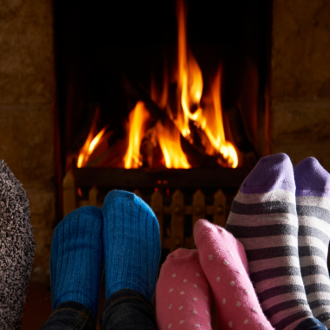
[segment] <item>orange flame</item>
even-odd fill
[[[171,132],[170,129],[167,129],[158,121],[156,125],[157,137],[158,141],[163,153],[165,162],[165,166],[168,168],[184,168],[186,169],[191,167],[189,164],[185,155],[181,148],[180,139],[180,134],[178,130]]]
[[[159,108],[164,109],[177,128],[177,131],[164,126],[159,121],[153,129],[153,135],[157,140],[163,154],[165,166],[169,168],[187,168],[191,167],[181,147],[180,138],[180,132],[188,141],[193,142],[193,134],[191,134],[190,129],[192,123],[198,127],[199,132],[203,131],[200,137],[206,153],[210,155],[218,155],[218,162],[222,165],[236,168],[238,164],[238,156],[233,144],[226,140],[221,107],[221,74],[222,70],[221,65],[210,89],[209,101],[203,93],[203,79],[201,70],[196,60],[187,46],[186,17],[186,12],[184,0],[177,0],[178,42],[178,68],[176,76],[177,90],[177,111],[172,111],[169,100],[170,95],[169,86],[169,78],[167,74],[167,65],[164,66],[164,79],[162,92],[158,93],[154,77],[151,82],[151,99],[158,104]],[[143,102],[139,101],[129,115],[128,130],[129,142],[123,161],[125,168],[137,168],[142,165],[140,158],[140,146],[146,130],[146,125],[150,116]],[[106,128],[96,135],[96,121],[94,120],[89,134],[85,143],[80,152],[77,164],[78,167],[83,167],[88,161],[89,157],[100,141]],[[201,106],[202,95],[205,106]]]
[[[198,109],[195,113],[191,113],[190,110],[191,106],[195,105],[199,105],[202,96],[203,86],[202,72],[201,71],[196,60],[190,52],[188,58],[186,30],[186,15],[183,1],[177,1],[178,38],[178,82],[179,94],[181,91],[181,106],[183,111],[177,120],[177,124],[181,132],[185,137],[190,134],[189,124],[189,120],[197,121],[201,116],[201,109]]]
[[[213,113],[209,111],[208,114],[205,110],[205,126],[204,130],[214,148],[221,153],[223,157],[227,160],[229,167],[236,168],[238,164],[238,159],[236,151],[233,145],[228,141],[226,141],[225,136],[222,116],[222,112],[220,96],[221,84],[221,75],[222,67],[220,66],[217,73],[212,86]]]
[[[150,116],[148,111],[146,110],[145,105],[142,101],[138,101],[134,109],[130,112],[128,125],[129,133],[129,144],[126,153],[124,157],[124,164],[125,168],[137,168],[142,165],[139,158],[140,152],[140,144],[145,132],[145,128],[146,122]]]
[[[101,141],[102,138],[107,128],[107,126],[106,126],[95,136],[98,114],[98,110],[97,110],[94,117],[89,133],[85,142],[82,148],[80,149],[77,162],[77,167],[80,168],[85,166],[88,162],[90,156]]]
[[[234,147],[228,140],[226,142],[222,118],[220,94],[221,69],[219,69],[216,78],[212,87],[213,111],[210,117],[210,111],[201,108],[200,103],[203,91],[203,84],[202,73],[196,60],[187,47],[186,28],[186,18],[184,0],[177,0],[178,39],[178,94],[181,94],[181,107],[182,111],[178,111],[177,118],[173,120],[181,132],[181,134],[189,139],[190,130],[189,127],[189,121],[193,121],[195,125],[203,129],[214,149],[222,155],[226,159],[229,166],[235,168],[238,164],[238,157]],[[193,107],[197,109],[193,114],[190,109]]]

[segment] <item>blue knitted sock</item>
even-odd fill
[[[54,310],[61,302],[72,301],[79,302],[88,308],[96,318],[97,317],[100,289],[100,285],[104,264],[102,235],[103,227],[102,215],[99,208],[92,206],[85,206],[70,213],[59,223],[54,232],[52,240],[50,265],[51,279],[52,307]]]
[[[158,272],[161,249],[159,229],[159,224],[153,212],[145,202],[134,194],[124,191],[113,190],[107,195],[102,208],[104,233],[103,236],[105,256],[106,298],[109,298],[111,294],[121,289],[133,289],[138,291],[144,295],[150,302],[153,299]]]

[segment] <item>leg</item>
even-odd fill
[[[95,318],[88,308],[81,304],[73,301],[68,301],[70,302],[65,302],[58,305],[46,322],[40,330],[96,330],[96,320]]]
[[[300,269],[298,250],[298,219],[296,211],[295,194],[295,184],[292,164],[288,156],[283,153],[262,158],[243,183],[233,202],[226,227],[244,246],[247,256],[250,275],[263,310],[273,326],[278,330],[290,330],[327,329],[318,320],[314,318],[308,304],[304,285]]]
[[[154,307],[148,299],[138,291],[130,289],[122,289],[112,294],[106,302],[103,309],[100,326],[102,330],[121,330],[125,329],[148,330],[157,330],[156,317]]]
[[[154,312],[151,303],[153,299],[157,277],[161,250],[158,221],[149,206],[137,196],[129,192],[113,190],[108,194],[102,208],[104,228],[103,237],[105,256],[106,302],[102,316],[101,324],[102,329],[157,329]]]
[[[23,312],[34,255],[34,240],[30,218],[29,201],[25,191],[22,186],[4,162],[0,159],[0,244],[1,248],[0,269],[0,329],[20,329]]]
[[[319,163],[315,158],[309,157],[299,163],[294,170],[297,189],[296,194],[297,211],[299,222],[299,231],[298,235],[300,264],[308,301],[314,316],[330,329],[330,283],[327,262],[330,233],[330,175]]]
[[[99,300],[100,286],[104,263],[102,234],[103,230],[103,223],[101,211],[97,207],[87,206],[76,210],[67,215],[61,223],[56,228],[52,240],[50,267],[51,275],[51,284],[53,313],[42,328],[43,330],[63,329],[68,330],[72,329],[91,330],[96,328],[96,320]]]

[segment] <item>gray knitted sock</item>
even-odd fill
[[[0,271],[0,329],[8,329],[13,330],[20,329],[22,317],[29,280],[31,272],[35,246],[30,217],[29,202],[26,193],[21,184],[16,178],[6,164],[0,159]]]

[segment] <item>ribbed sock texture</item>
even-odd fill
[[[107,195],[102,208],[102,212],[104,221],[104,231],[103,235],[105,255],[106,299],[113,293],[121,289],[133,289],[139,291],[151,302],[153,298],[158,272],[159,263],[161,251],[159,225],[157,220],[152,210],[143,200],[132,193],[124,191],[113,190]]]
[[[308,304],[300,269],[298,250],[298,220],[296,212],[294,175],[291,161],[286,154],[277,154],[262,158],[244,181],[233,202],[226,227],[244,246],[248,261],[250,276],[263,310],[270,322],[276,330],[309,329],[325,329],[313,316]]]
[[[299,223],[299,232],[298,236],[299,246],[299,252],[301,271],[307,295],[308,302],[315,317],[319,320],[329,329],[330,327],[330,283],[327,263],[328,249],[330,237],[330,175],[320,164],[315,158],[310,157],[300,162],[294,170],[296,186],[296,200]]]
[[[211,330],[211,314],[210,307],[211,301],[209,285],[200,265],[197,250],[190,250],[180,248],[169,254],[162,266],[157,284],[156,295],[156,302],[157,322],[159,330],[179,330],[204,329]]]
[[[29,200],[23,187],[6,164],[0,159],[0,244],[1,248],[0,261],[0,329],[4,329],[17,330],[21,328],[21,324],[30,275],[31,273],[35,246],[33,232],[30,220]]]
[[[52,240],[50,266],[51,280],[52,306],[54,310],[60,303],[68,301],[74,301],[82,304],[88,308],[96,318],[98,310],[100,287],[104,264],[103,244],[102,240],[103,224],[102,215],[99,208],[92,206],[85,206],[70,213],[59,223],[54,232]]]
[[[206,220],[200,220],[195,224],[194,231],[195,242],[197,246],[201,265],[211,287],[216,306],[219,328],[224,329],[243,329],[250,330],[265,329],[272,330],[274,329],[265,316],[262,310],[248,274],[248,264],[245,253],[244,248],[240,242],[234,238],[232,234],[220,227],[212,224]]]

